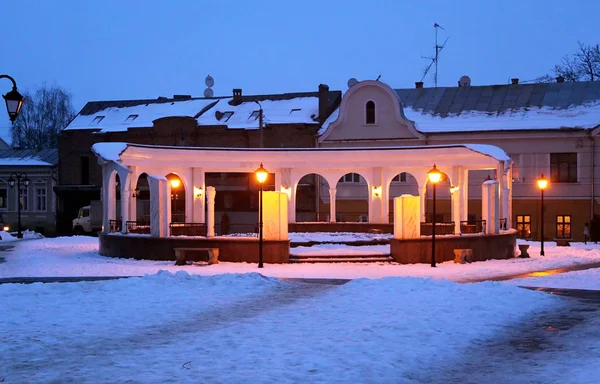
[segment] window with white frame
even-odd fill
[[[8,188],[4,186],[1,186],[0,189],[0,209],[4,209],[8,208],[7,200],[8,194]]]
[[[27,211],[29,210],[28,203],[28,190],[27,186],[21,186],[19,196],[19,200],[18,204],[20,204],[22,212],[23,211]]]
[[[35,203],[35,210],[38,211],[47,211],[47,190],[45,185],[41,185],[43,186],[36,186],[35,194],[36,198]]]
[[[362,177],[359,174],[355,173],[348,173],[340,178],[338,182],[341,183],[359,183],[362,181]]]

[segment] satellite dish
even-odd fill
[[[469,87],[471,84],[471,80],[469,76],[462,76],[459,81],[459,87]]]
[[[357,84],[358,82],[359,81],[355,78],[350,78],[347,83],[348,88],[349,88]]]
[[[214,78],[212,76],[208,75],[207,76],[205,79],[205,85],[208,87],[212,87],[214,84]]]
[[[214,91],[210,88],[208,88],[204,90],[204,97],[209,98],[213,97],[214,93]]]

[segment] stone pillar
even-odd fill
[[[330,223],[335,223],[336,221],[336,190],[335,188],[331,188],[329,189],[330,203]]]
[[[287,223],[288,194],[283,192],[269,191],[264,191],[263,194],[263,240],[288,240],[288,221]]]
[[[207,198],[207,217],[206,219],[207,237],[215,237],[215,215],[214,211],[215,205],[215,198],[216,192],[214,187],[209,186],[206,188]]]
[[[165,198],[165,195],[168,195],[168,184],[166,178],[159,178],[148,176],[148,181],[150,192],[150,229],[152,237],[164,237],[168,234],[164,224],[167,223],[167,206]]]
[[[420,237],[420,217],[421,213],[420,206],[420,197],[406,194],[399,197],[394,198],[394,238],[399,239],[408,239]]]
[[[115,182],[115,178],[113,175],[113,170],[109,163],[105,163],[107,164],[102,166],[103,180],[101,198],[102,198],[103,216],[103,223],[102,232],[106,233],[110,232],[110,220],[116,220],[116,203]]]
[[[193,191],[192,216],[192,222],[197,223],[205,223],[205,172],[200,168],[193,168],[192,173],[192,186]]]
[[[491,234],[499,234],[499,216],[500,211],[499,200],[499,183],[495,180],[487,180],[482,185],[482,219],[486,221],[486,233]]]

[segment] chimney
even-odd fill
[[[318,109],[319,120],[322,124],[328,115],[329,109],[329,87],[324,84],[319,84],[318,89]]]
[[[424,83],[421,81],[419,82],[415,82],[415,88],[419,89],[422,88],[423,88]]]
[[[189,95],[175,94],[173,97],[174,100],[187,100],[192,98],[191,95]]]
[[[233,105],[238,105],[242,103],[242,89],[233,89]]]
[[[519,79],[517,78],[512,78],[511,81],[512,85],[518,85],[519,83]]]
[[[556,82],[559,83],[564,83],[564,78],[563,76],[559,76],[557,77],[556,78]]]

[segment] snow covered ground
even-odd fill
[[[560,247],[545,243],[546,257],[539,257],[539,243],[530,243],[530,259],[491,261],[461,265],[446,262],[433,269],[427,265],[359,264],[266,265],[262,270],[249,263],[196,264],[178,267],[172,263],[105,258],[98,254],[98,238],[83,237],[18,240],[2,232],[0,247],[14,245],[14,249],[0,252],[0,278],[27,276],[141,276],[136,278],[91,282],[68,283],[0,284],[0,383],[86,383],[109,382],[151,383],[175,382],[206,383],[454,383],[597,383],[600,376],[598,308],[600,304],[523,289],[515,285],[600,289],[600,275],[596,269],[561,274],[509,281],[461,284],[457,282],[600,261],[600,245]],[[276,277],[307,277],[354,278],[344,285],[310,284],[281,280]],[[312,238],[327,239],[328,234],[317,234]]]

